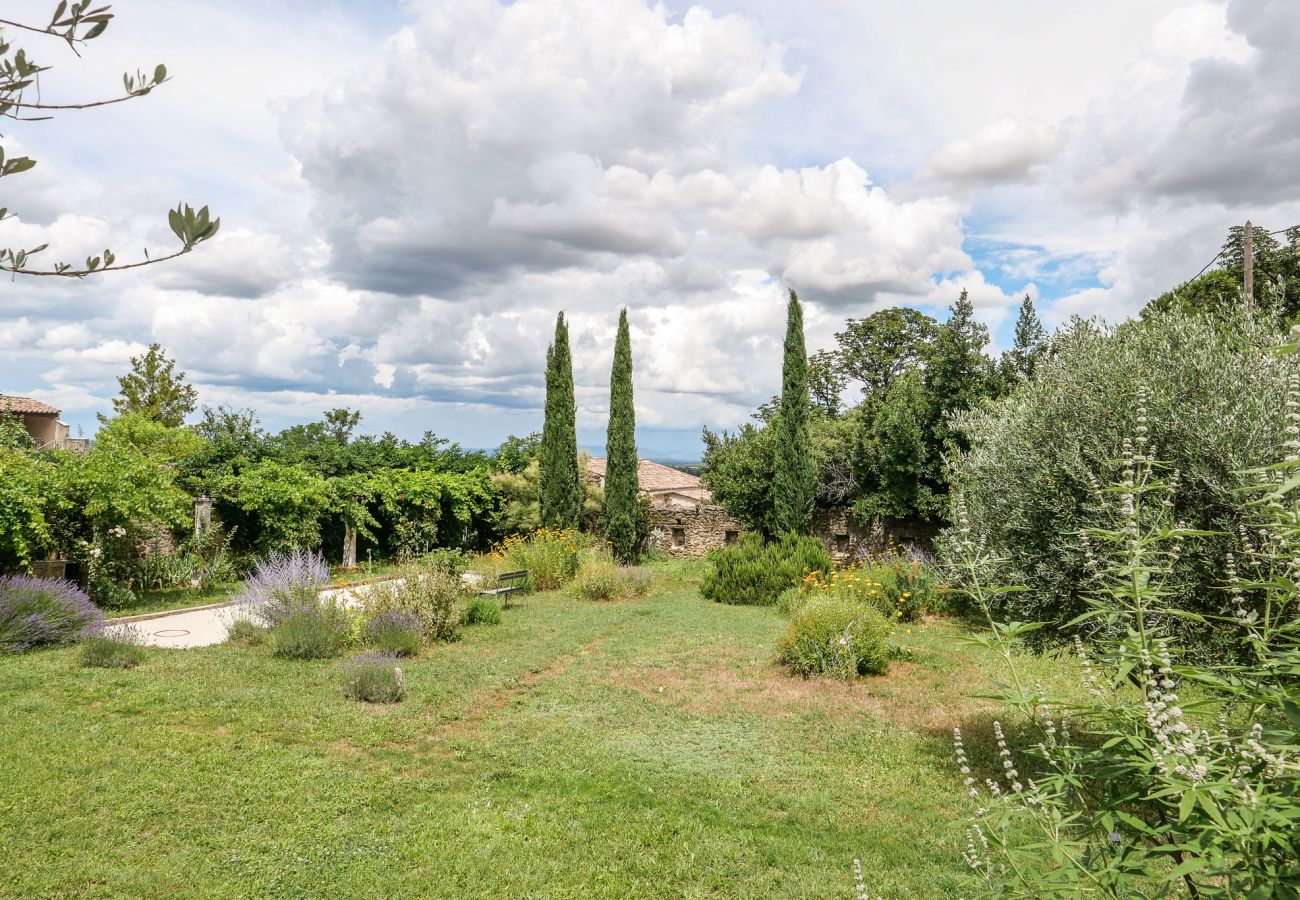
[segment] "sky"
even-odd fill
[[[41,99],[59,103],[115,96],[123,73],[166,63],[172,80],[142,99],[3,128],[5,155],[32,155],[37,168],[2,180],[0,247],[52,246],[40,258],[78,260],[109,246],[123,262],[171,247],[165,212],[180,201],[209,206],[223,220],[219,237],[174,262],[79,280],[22,277],[0,284],[0,392],[32,396],[62,408],[64,420],[91,433],[133,357],[159,341],[209,404],[255,408],[273,430],[345,405],[364,411],[362,430],[416,439],[428,430],[475,448],[540,429],[545,351],[559,310],[571,321],[580,444],[602,444],[617,310],[630,310],[639,441],[644,456],[695,458],[702,428],[734,428],[779,389],[786,288],[804,299],[809,351],[831,346],[845,319],[904,304],[941,318],[964,287],[1001,350],[1026,293],[1050,327],[1077,315],[1120,321],[1212,259],[1230,226],[1250,219],[1273,230],[1300,222],[1300,4],[1289,0],[1098,0],[1084,5],[1022,1],[724,0],[699,5],[633,0],[450,0],[285,2],[132,0],[78,59],[59,41],[32,34],[6,36],[42,64]],[[5,16],[41,22],[53,3],[15,0]]]

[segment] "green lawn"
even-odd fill
[[[963,883],[955,821],[966,808],[949,750],[951,725],[984,734],[990,717],[968,694],[986,689],[995,664],[983,652],[958,644],[961,625],[937,620],[898,635],[917,652],[917,663],[895,663],[890,676],[851,683],[790,679],[774,664],[772,647],[783,622],[772,609],[718,606],[702,600],[694,582],[674,568],[651,595],[636,601],[598,606],[557,593],[531,596],[497,627],[481,627],[404,665],[411,697],[395,707],[368,707],[341,696],[338,664],[276,660],[264,649],[154,650],[135,671],[81,670],[71,648],[0,659],[0,896],[663,897],[852,897],[852,859],[860,856],[875,894],[894,898],[957,896]]]

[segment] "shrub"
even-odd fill
[[[346,666],[343,689],[346,696],[361,701],[373,703],[393,703],[401,701],[406,695],[403,670],[396,665],[397,655],[386,651],[369,651],[353,658]]]
[[[464,620],[466,625],[482,624],[487,625],[495,625],[500,623],[502,615],[501,605],[495,600],[487,597],[474,596],[470,599],[467,605]]]
[[[780,657],[792,673],[806,677],[821,674],[850,678],[868,674],[882,674],[888,670],[889,656],[887,639],[891,629],[885,618],[871,606],[836,597],[808,599],[795,611],[779,643]]]
[[[592,601],[607,601],[619,599],[625,595],[626,587],[620,569],[611,558],[602,553],[587,553],[575,580],[575,590],[581,599]]]
[[[0,580],[0,652],[20,652],[34,646],[76,642],[103,621],[102,613],[76,585],[63,579],[39,579],[26,576],[2,576]]]
[[[405,570],[403,577],[371,586],[365,595],[362,614],[367,623],[388,612],[401,612],[413,614],[419,618],[424,638],[431,642],[451,641],[458,637],[468,589],[460,577],[437,568],[412,567]]]
[[[426,569],[435,569],[459,577],[468,570],[473,560],[473,554],[465,550],[456,548],[438,548],[428,552],[421,557],[420,562]]]
[[[236,618],[227,624],[227,635],[226,642],[240,646],[250,647],[263,645],[268,639],[268,631],[266,627],[257,622],[247,618]]]
[[[1235,536],[1215,536],[1237,544],[1210,599],[1221,607],[1208,617],[1172,605],[1183,599],[1167,585],[1179,577],[1177,562],[1209,535],[1177,526],[1164,467],[1152,461],[1144,415],[1123,455],[1116,490],[1106,494],[1111,521],[1091,533],[1096,542],[1087,611],[1079,623],[1089,638],[1075,634],[1076,668],[1082,692],[1036,685],[1022,668],[1019,642],[1041,624],[1001,620],[994,611],[1006,587],[988,579],[993,560],[979,546],[958,497],[955,548],[965,590],[984,615],[988,630],[974,639],[995,652],[1005,670],[1001,692],[1018,728],[1026,730],[1025,749],[1014,752],[997,720],[993,727],[1000,763],[993,779],[973,776],[960,730],[954,729],[956,760],[976,813],[967,819],[966,861],[987,897],[1205,897],[1264,898],[1300,896],[1300,768],[1295,755],[1300,713],[1300,621],[1295,614],[1300,595],[1292,573],[1300,547],[1298,486],[1300,469],[1300,377],[1293,380],[1287,414],[1292,426],[1278,483],[1266,469],[1249,495],[1250,526]],[[1191,652],[1176,624],[1190,620],[1201,628],[1228,628],[1240,653],[1226,661]],[[1235,564],[1248,556],[1275,576],[1263,579],[1244,577]]]
[[[412,611],[400,609],[388,609],[368,619],[365,624],[365,639],[371,645],[400,657],[414,656],[419,652],[424,630],[424,624],[420,615]]]
[[[352,638],[352,628],[348,612],[333,599],[300,604],[269,629],[269,636],[274,654],[279,657],[297,659],[320,659],[339,656]]]
[[[272,551],[266,559],[258,563],[236,598],[237,605],[244,616],[254,618],[273,628],[304,610],[319,606],[319,594],[329,583],[329,569],[322,556],[317,552],[296,548],[290,552]]]
[[[830,572],[832,561],[822,542],[815,537],[789,534],[774,542],[766,542],[757,532],[748,532],[741,535],[735,544],[714,552],[711,556],[712,570],[706,574],[701,589],[705,598],[729,604],[772,605],[785,590],[813,572]]]
[[[81,644],[80,664],[84,667],[105,668],[134,668],[146,659],[146,651],[144,645],[144,634],[132,625],[121,625],[110,630],[101,629],[87,636]]]
[[[807,598],[808,592],[804,585],[794,587],[789,587],[780,594],[775,604],[778,612],[785,616],[789,616],[796,612]]]
[[[1219,532],[1214,538],[1189,544],[1166,585],[1175,608],[1200,613],[1216,611],[1230,534],[1250,521],[1251,511],[1240,472],[1266,464],[1285,439],[1283,403],[1288,373],[1296,371],[1297,357],[1265,352],[1280,336],[1262,314],[1254,321],[1168,314],[1110,329],[1077,320],[1056,336],[1054,353],[1040,363],[1034,378],[1003,399],[960,417],[958,424],[971,448],[954,460],[953,479],[968,508],[971,539],[1001,561],[998,579],[1025,588],[993,599],[997,618],[1048,623],[1032,639],[1064,639],[1062,625],[1085,611],[1091,568],[1087,558],[1099,549],[1079,533],[1108,525],[1106,496],[1098,487],[1119,480],[1123,443],[1137,428],[1136,397],[1144,390],[1149,444],[1166,464],[1161,477],[1174,479],[1172,518],[1194,529]],[[950,528],[939,540],[943,557],[951,562],[958,538]],[[1209,634],[1202,626],[1188,625],[1197,641]]]
[[[579,556],[584,540],[574,529],[541,528],[528,535],[515,535],[506,539],[493,551],[505,571],[527,570],[529,574],[529,589],[541,591],[556,590],[573,580],[578,570]]]

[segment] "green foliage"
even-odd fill
[[[854,503],[854,513],[859,521],[866,522],[878,517],[928,520],[936,517],[943,507],[938,466],[939,458],[931,442],[929,397],[923,386],[921,372],[912,371],[903,374],[894,381],[879,404],[874,404],[858,420],[858,442],[853,455],[853,467],[858,496]]]
[[[85,638],[80,645],[79,661],[81,666],[89,668],[127,669],[136,667],[147,658],[143,633],[133,626],[124,624],[111,631],[100,631]]]
[[[437,567],[416,564],[404,568],[400,578],[372,585],[365,592],[362,612],[363,620],[368,624],[385,615],[397,612],[414,614],[419,618],[425,641],[444,642],[458,640],[463,611],[468,595],[468,589],[460,577]]]
[[[1295,756],[1300,717],[1300,627],[1293,561],[1300,552],[1300,510],[1294,490],[1300,468],[1300,441],[1293,432],[1285,445],[1284,486],[1266,471],[1255,474],[1250,495],[1257,499],[1236,550],[1261,576],[1243,576],[1231,556],[1220,574],[1224,587],[1212,590],[1218,607],[1205,616],[1172,605],[1171,577],[1189,546],[1208,536],[1176,524],[1167,466],[1151,459],[1152,441],[1139,400],[1133,438],[1124,451],[1108,508],[1113,518],[1084,532],[1098,546],[1086,610],[1076,621],[1090,637],[1076,640],[1077,670],[1088,695],[1083,699],[1046,690],[1025,674],[1018,642],[1044,624],[1009,621],[994,612],[1007,587],[987,579],[997,563],[979,548],[959,503],[955,566],[989,630],[976,641],[1001,655],[1006,670],[1002,692],[1028,747],[1014,753],[999,722],[993,726],[1002,768],[982,791],[973,775],[960,730],[955,732],[957,761],[980,812],[970,821],[966,860],[990,896],[1074,897],[1084,895],[1150,898],[1180,895],[1199,897],[1293,897],[1300,891],[1300,844],[1294,824],[1300,819],[1300,769]],[[1231,628],[1240,651],[1221,661],[1191,652],[1171,623],[1189,621],[1203,628]],[[1300,378],[1293,380],[1288,421],[1300,427]]]
[[[923,378],[929,422],[929,453],[933,459],[959,452],[965,448],[965,438],[960,429],[954,427],[952,416],[959,412],[976,407],[995,393],[997,386],[993,378],[992,363],[984,353],[989,337],[987,326],[974,320],[974,309],[964,288],[951,310],[949,318],[939,329],[931,352],[926,361]]]
[[[1295,359],[1265,352],[1280,336],[1270,324],[1170,314],[1109,329],[1077,320],[1057,335],[1055,354],[1042,362],[1033,381],[987,408],[962,416],[960,426],[971,438],[971,450],[955,460],[953,477],[965,498],[975,539],[1002,561],[1001,579],[1030,589],[1000,596],[994,606],[997,617],[1062,625],[1084,610],[1089,585],[1088,555],[1098,548],[1077,535],[1109,520],[1105,494],[1098,486],[1114,481],[1126,438],[1135,433],[1137,396],[1145,391],[1151,441],[1170,468],[1165,476],[1177,483],[1171,499],[1176,518],[1192,529],[1233,533],[1249,519],[1249,505],[1239,472],[1265,464],[1285,439],[1284,402],[1287,374],[1296,371]],[[1189,547],[1166,584],[1170,606],[1208,614],[1217,608],[1228,541],[1220,537]],[[1034,634],[1035,641],[1059,637],[1055,627]],[[951,559],[954,535],[950,532],[942,540]],[[1212,634],[1198,627],[1199,640],[1212,641]]]
[[[418,614],[401,610],[391,610],[382,614],[370,617],[365,623],[365,640],[370,645],[399,657],[410,657],[418,654],[423,639],[424,629],[423,618]]]
[[[24,571],[37,556],[41,547],[48,546],[51,538],[45,516],[46,496],[54,470],[50,467],[41,464],[29,454],[6,448],[0,448],[0,571]]]
[[[843,331],[836,334],[838,363],[845,380],[861,384],[865,396],[883,396],[900,376],[919,369],[933,348],[939,327],[931,317],[909,307],[896,307],[878,311],[860,320],[847,320]]]
[[[264,460],[249,468],[224,486],[226,494],[239,509],[256,516],[259,527],[257,543],[262,550],[300,546],[317,548],[321,541],[321,518],[331,506],[333,496],[328,481],[298,464],[288,465],[270,460]]]
[[[29,453],[36,449],[35,442],[28,432],[21,416],[9,412],[6,405],[0,405],[0,452],[10,452]]]
[[[250,647],[260,646],[266,643],[268,639],[268,631],[267,627],[249,618],[239,616],[228,623],[226,642],[237,646]]]
[[[478,625],[495,625],[500,623],[502,615],[501,604],[494,599],[488,597],[474,596],[469,599],[465,612],[464,621],[467,626]]]
[[[185,372],[175,372],[176,361],[167,356],[159,344],[153,342],[145,355],[131,358],[131,372],[118,378],[121,395],[113,399],[113,410],[120,416],[135,415],[170,428],[176,428],[182,425],[186,416],[197,408],[197,392],[194,387],[185,383]]]
[[[716,433],[705,428],[703,434],[704,452],[702,481],[710,491],[714,502],[724,507],[729,515],[751,528],[769,531],[772,518],[772,486],[774,466],[775,430],[745,422],[734,434],[726,432]]]
[[[810,598],[795,609],[778,645],[781,660],[793,674],[804,676],[827,675],[848,679],[864,675],[880,675],[888,671],[889,657],[887,642],[891,629],[885,618],[873,607],[842,598]]]
[[[712,567],[703,580],[701,591],[706,598],[720,603],[754,605],[772,605],[787,588],[800,582],[809,573],[831,571],[832,560],[820,540],[814,537],[790,533],[768,543],[759,533],[745,532],[733,545],[713,552],[710,557]]]
[[[345,695],[356,700],[372,703],[399,703],[406,695],[405,682],[402,670],[396,664],[397,657],[390,653],[370,651],[359,655],[348,662],[345,671],[343,690]]]
[[[335,657],[341,654],[351,641],[353,629],[349,612],[333,599],[321,599],[316,602],[296,605],[289,613],[269,629],[269,640],[275,656],[293,659],[322,659]]]
[[[528,534],[542,527],[540,511],[540,462],[534,459],[519,473],[499,473],[491,476],[491,488],[499,506],[492,520],[496,533],[503,536]],[[605,507],[603,490],[591,479],[583,478],[581,482],[582,500],[580,522],[589,531],[594,530],[603,516]]]
[[[1015,327],[1013,347],[1002,356],[1000,373],[1008,387],[1032,378],[1038,361],[1047,351],[1047,333],[1038,318],[1031,298],[1027,293],[1022,302]]]
[[[539,455],[539,504],[540,520],[543,525],[562,529],[577,527],[582,506],[576,435],[576,411],[568,326],[561,312],[557,317],[554,341],[547,352],[545,416],[542,442]]]
[[[502,571],[529,571],[528,581],[530,589],[540,591],[557,590],[572,580],[577,573],[580,553],[586,543],[579,533],[571,529],[562,530],[542,528],[528,535],[515,535],[504,540],[494,552]]]
[[[516,474],[522,471],[538,458],[541,444],[541,434],[532,433],[524,437],[509,435],[492,456],[498,472]]]
[[[633,401],[632,359],[627,312],[624,308],[620,313],[610,384],[610,407],[606,446],[607,459],[604,488],[605,509],[603,533],[617,559],[625,564],[635,561],[648,529],[640,503],[638,475],[638,460],[635,436],[635,413]]]
[[[647,574],[633,567],[620,566],[605,552],[593,549],[582,553],[580,566],[574,582],[574,590],[578,597],[590,601],[608,601],[623,600],[643,594],[649,587],[649,578]]]
[[[784,352],[782,391],[778,413],[771,427],[775,430],[771,528],[774,533],[783,534],[789,532],[808,535],[812,528],[812,516],[817,487],[810,422],[811,408],[808,384],[808,365],[803,332],[802,310],[795,291],[790,289]]]

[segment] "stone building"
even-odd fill
[[[60,421],[60,409],[28,397],[0,394],[0,415],[12,415],[20,421],[39,449],[59,449],[85,451],[88,446],[88,440],[83,438],[73,438],[69,436],[69,426]]]

